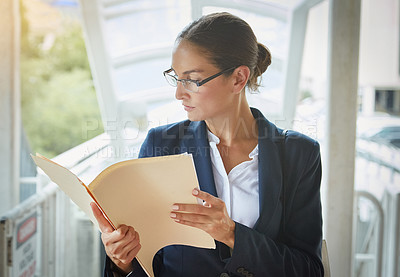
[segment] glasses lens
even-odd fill
[[[198,92],[198,87],[196,83],[189,80],[183,80],[181,81],[183,86],[186,90],[187,90],[191,92],[196,92],[194,93]]]
[[[167,73],[164,73],[165,78],[168,83],[172,86],[176,87],[177,85],[177,81],[176,77],[173,76]]]

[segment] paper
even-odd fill
[[[86,185],[75,175],[71,171],[44,157],[37,154],[37,156],[30,155],[32,158],[38,167],[39,167],[49,176],[52,181],[58,185],[61,189],[65,193],[70,197],[73,202],[81,208],[94,224],[98,227],[98,224],[93,214],[89,203],[94,201],[90,195],[87,191]]]
[[[159,157],[138,159],[120,162],[109,167],[99,174],[87,187],[112,224],[117,227],[122,224],[134,227],[140,235],[142,247],[137,257],[139,261],[149,276],[154,276],[152,266],[153,257],[158,250],[168,245],[177,244],[208,248],[215,248],[215,243],[210,235],[199,229],[179,224],[170,218],[171,206],[175,203],[190,203],[197,204],[196,198],[191,193],[193,188],[198,186],[194,165],[191,155],[173,155]],[[35,162],[87,215],[97,225],[89,204],[92,200],[84,185],[76,175],[59,165],[41,156],[32,156]]]

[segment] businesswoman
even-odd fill
[[[176,223],[203,229],[216,240],[216,249],[203,249],[186,246],[166,246],[155,255],[153,262],[155,276],[167,277],[244,276],[272,277],[293,276],[323,276],[321,253],[322,226],[320,196],[321,167],[318,142],[292,130],[286,133],[271,123],[256,109],[248,107],[244,89],[257,90],[258,78],[272,62],[269,50],[258,42],[250,26],[243,20],[228,13],[216,13],[201,17],[184,29],[178,37],[173,51],[171,68],[164,72],[167,81],[176,88],[176,99],[182,102],[182,108],[187,112],[188,120],[151,129],[141,148],[139,157],[146,157],[175,154],[187,152],[192,153],[201,190],[193,189],[193,195],[204,201],[204,205],[177,203],[172,206],[170,216]],[[96,206],[91,205],[102,230],[102,238],[107,254],[105,276],[146,276],[135,258],[140,249],[140,237],[133,226],[122,226],[114,232]]]

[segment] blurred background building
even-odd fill
[[[29,154],[37,152],[52,159],[73,171],[87,184],[104,168],[118,161],[135,158],[148,129],[155,126],[185,119],[185,113],[174,97],[174,89],[168,86],[161,73],[170,67],[172,47],[176,36],[190,22],[204,14],[219,11],[228,11],[246,20],[252,27],[259,41],[268,46],[272,53],[272,64],[263,77],[259,93],[249,93],[248,98],[251,105],[261,110],[271,121],[284,128],[293,128],[320,141],[323,161],[323,179],[322,186],[324,221],[324,237],[327,241],[332,276],[400,276],[400,5],[399,0],[189,0],[1,0],[0,8],[0,154],[0,276],[101,276],[104,257],[98,232],[84,214],[41,172],[36,169]]]

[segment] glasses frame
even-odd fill
[[[176,78],[176,76],[169,74],[170,72],[175,71],[171,68],[169,69],[164,71],[163,74],[167,81],[170,85],[176,87],[178,83],[180,81],[185,89],[185,90],[196,93],[197,92],[199,87],[212,80],[229,71],[237,68],[237,66],[223,70],[201,81],[194,80],[190,79],[180,79]],[[186,88],[185,86],[185,82],[189,82],[193,83],[197,85],[197,91],[193,91]],[[166,75],[175,79],[176,83],[176,85],[170,83],[167,78],[168,78]]]

